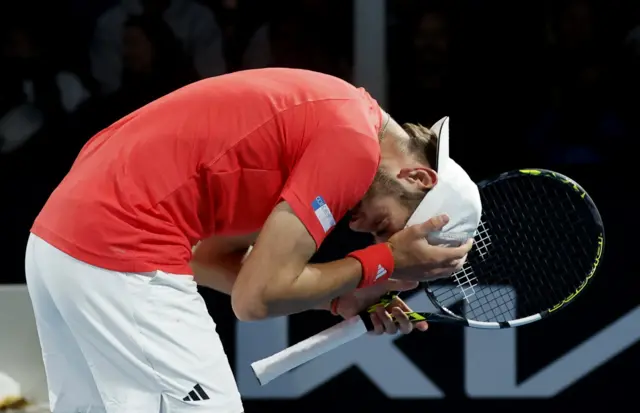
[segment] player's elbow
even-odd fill
[[[257,321],[277,316],[286,315],[291,312],[291,304],[288,298],[286,289],[265,286],[262,288],[234,288],[231,295],[232,308],[237,318],[241,321]]]
[[[238,292],[234,290],[231,296],[231,302],[234,313],[238,320],[243,321],[257,321],[265,319],[269,317],[268,308],[263,299],[257,294],[249,294],[245,292]]]

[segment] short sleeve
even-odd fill
[[[380,159],[380,147],[376,136],[371,136],[355,130],[347,126],[337,126],[321,131],[312,138],[293,170],[284,188],[281,198],[287,202],[315,240],[316,248],[320,246],[328,234],[340,219],[361,200],[373,181]]]

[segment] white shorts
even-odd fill
[[[26,275],[28,288],[35,314],[48,383],[50,407],[53,413],[178,413],[182,412],[241,413],[243,409],[239,393],[227,358],[211,317],[192,277],[185,275],[173,275],[158,271],[146,274],[121,273],[98,268],[74,259],[32,234],[28,243],[26,255]]]

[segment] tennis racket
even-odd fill
[[[498,329],[522,326],[545,318],[565,307],[589,284],[600,264],[604,245],[604,229],[600,215],[594,203],[583,188],[571,179],[559,173],[540,169],[528,169],[508,172],[478,184],[483,207],[483,213],[474,244],[462,269],[448,278],[423,283],[422,287],[440,313],[410,312],[406,315],[413,321],[437,322],[486,329]],[[311,360],[365,334],[373,328],[368,313],[380,305],[388,305],[395,296],[392,292],[383,297],[379,303],[360,314],[267,358],[254,362],[251,367],[262,385]]]

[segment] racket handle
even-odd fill
[[[346,320],[328,329],[271,356],[255,362],[251,364],[253,371],[261,385],[264,385],[295,368],[320,356],[367,333],[368,329],[361,316],[357,316]]]

